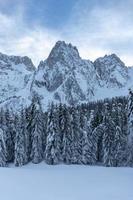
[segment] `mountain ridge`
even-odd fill
[[[101,99],[108,97],[121,96],[127,95],[128,91],[128,88],[133,86],[133,68],[128,68],[120,59],[116,54],[106,55],[103,57],[97,58],[94,62],[87,60],[81,58],[77,48],[71,44],[68,44],[63,41],[58,41],[53,48],[50,53],[47,59],[39,63],[37,70],[30,59],[26,56],[23,57],[19,56],[10,56],[0,53],[0,78],[1,82],[0,89],[0,102],[4,102],[9,99],[8,104],[12,104],[12,100],[14,96],[20,99],[20,104],[29,105],[33,95],[38,95],[45,111],[49,103],[53,101],[53,102],[57,103],[61,102],[69,105]],[[3,103],[0,104],[2,106]]]

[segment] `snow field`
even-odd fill
[[[133,168],[116,168],[94,167],[89,166],[69,165],[60,165],[52,166],[46,165],[42,162],[41,164],[37,165],[30,164],[26,166],[19,168],[14,167],[6,168],[0,168],[0,200],[133,200]]]

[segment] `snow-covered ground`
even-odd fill
[[[66,165],[49,166],[42,163],[39,165],[35,165],[31,164],[20,168],[9,167],[11,168],[0,168],[0,200],[133,200],[133,168],[110,168],[98,167],[82,166],[72,165],[74,166]]]

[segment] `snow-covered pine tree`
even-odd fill
[[[103,151],[103,164],[106,166],[114,166],[114,156],[115,152],[114,149],[114,145],[115,129],[115,124],[112,119],[110,115],[109,106],[107,102],[105,105],[105,115],[103,121],[104,125],[104,129],[103,142],[102,140],[103,144],[102,143]]]
[[[118,119],[118,104],[114,103],[112,105],[111,117],[114,122],[116,126],[118,126],[118,122],[119,124]]]
[[[47,133],[47,129],[48,117],[48,113],[46,112],[44,113],[42,113],[42,119],[43,125],[42,123],[43,129],[43,137],[42,135],[43,139],[43,152],[45,152],[46,146]]]
[[[133,93],[132,89],[129,90],[128,103],[128,154],[129,152],[128,159],[128,163],[133,166]]]
[[[70,145],[71,151],[71,163],[74,164],[79,164],[81,163],[81,159],[79,158],[81,158],[80,153],[81,152],[80,145],[81,132],[80,127],[79,118],[77,110],[74,106],[72,106],[71,111],[71,139],[72,143],[70,144],[71,146]]]
[[[61,162],[62,160],[62,143],[63,135],[62,130],[63,132],[63,127],[64,123],[63,122],[62,109],[62,105],[57,106],[56,104],[54,111],[55,119],[55,133],[56,133],[55,137],[55,141],[54,141],[56,148],[56,152],[58,160],[58,162]]]
[[[119,159],[118,166],[125,165],[127,158],[126,152],[128,147],[127,138],[127,117],[128,113],[127,115],[127,110],[126,106],[122,106],[124,105],[120,102],[118,104],[118,128],[115,130],[119,129],[118,133],[120,133],[116,135],[119,135],[119,137],[117,136],[119,139],[118,138],[118,143],[117,143],[119,147],[118,156],[118,161]]]
[[[22,109],[21,114],[21,121],[23,122],[22,129],[24,136],[24,142],[25,140],[24,144],[25,152],[25,157],[24,155],[25,159],[25,164],[29,162],[30,160],[30,155],[29,151],[30,145],[30,134],[27,128],[27,124],[26,113],[26,109]]]
[[[15,166],[21,166],[27,163],[24,161],[26,160],[25,157],[25,141],[26,143],[25,138],[24,130],[23,117],[20,113],[20,115],[17,119],[16,131],[15,142],[15,153],[14,160]]]
[[[97,114],[96,116],[94,110],[90,110],[90,114],[89,119],[90,128],[93,130],[97,127]]]
[[[91,127],[92,131],[98,126],[102,123],[103,118],[102,114],[102,110],[97,106],[99,105],[97,102],[97,105],[95,109],[96,110],[92,110],[91,108],[89,120],[90,126]]]
[[[15,137],[14,133],[15,135],[14,130],[14,122],[13,124],[14,119],[13,112],[6,107],[4,110],[2,118],[2,126],[5,131],[6,136],[6,140],[5,143],[6,141],[7,155],[7,161],[13,161],[14,155],[14,137]]]
[[[126,105],[125,107],[121,104],[123,103],[118,103],[118,125],[121,129],[123,136],[127,137],[127,117],[128,115]]]
[[[27,154],[29,158],[29,162],[31,159],[30,160],[31,150],[31,146],[32,146],[31,142],[32,136],[31,138],[32,126],[32,120],[34,112],[33,106],[33,102],[29,107],[25,108],[25,118],[26,126],[25,124],[26,130],[28,133],[27,134],[29,145],[28,144]]]
[[[0,167],[6,167],[7,165],[7,151],[5,139],[4,135],[4,131],[0,128]]]
[[[125,137],[124,137],[121,129],[120,126],[116,126],[116,130],[114,140],[114,148],[113,146],[114,150],[114,162],[113,166],[120,166],[124,165],[125,157],[124,159],[125,154],[125,150],[126,144]]]
[[[81,156],[81,160],[83,164],[88,164],[92,165],[96,163],[96,138],[93,138],[92,130],[90,126],[90,122],[88,121],[86,116],[84,116],[84,127],[82,129],[82,134],[81,141],[82,147]]]
[[[106,124],[102,123],[101,124],[97,126],[94,130],[92,134],[92,140],[94,144],[94,147],[92,147],[96,150],[93,152],[96,152],[95,155],[96,153],[95,157],[96,155],[96,160],[98,163],[102,163],[103,161],[103,157],[104,153],[103,148],[103,137],[104,133],[105,125]]]
[[[57,164],[60,162],[61,156],[60,158],[61,154],[60,149],[60,145],[59,128],[59,124],[58,117],[57,112],[58,114],[57,107],[56,108],[53,104],[53,102],[50,106],[48,114],[48,118],[47,135],[46,145],[45,154],[45,160],[47,164],[52,164],[52,165]]]
[[[79,112],[78,110],[79,116],[79,118],[80,128],[83,129],[85,125],[85,119],[87,118],[86,114],[87,116],[86,110],[85,112],[84,106],[82,103],[78,108]]]
[[[44,128],[43,123],[43,114],[39,100],[39,98],[35,96],[33,99],[31,109],[32,107],[32,119],[30,123],[31,123],[31,153],[30,157],[32,162],[36,164],[41,162],[42,161],[44,157],[43,146],[43,133],[44,129],[42,128]]]
[[[129,145],[132,145],[133,131],[133,92],[130,88],[129,92],[128,103],[128,122],[129,128],[128,141]]]
[[[3,108],[0,108],[0,126],[2,126],[3,122],[3,118],[4,112]]]
[[[61,148],[59,149],[60,155],[60,161],[63,161],[64,157],[63,159],[63,150],[64,146],[63,142],[63,138],[65,130],[65,105],[62,105],[61,102],[57,108],[57,109],[56,113],[57,111],[56,118],[57,116],[57,121],[59,128],[59,130],[57,134],[58,140],[59,145],[57,145]]]
[[[62,159],[64,163],[69,164],[71,164],[71,148],[73,141],[72,142],[71,131],[71,126],[70,111],[64,104],[63,109],[63,122],[64,126],[63,124],[64,128],[63,131],[62,148],[63,146],[62,151],[62,158],[64,159]]]
[[[74,138],[72,136],[72,109],[68,107],[65,105],[60,104],[57,110],[58,110],[58,116],[57,116],[59,124],[59,133],[60,145],[58,145],[62,148],[60,149],[61,153],[62,161],[63,161],[68,164],[70,164],[72,161],[72,151],[74,147]],[[77,116],[77,119],[79,119],[79,114],[80,113],[76,112]],[[77,138],[77,143],[79,143],[79,138]],[[80,147],[79,145],[78,151],[80,151]],[[58,134],[57,135],[58,137]]]

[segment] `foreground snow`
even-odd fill
[[[30,165],[20,168],[0,168],[0,199],[3,200],[133,200],[133,168],[107,168],[101,167],[79,166],[76,165],[72,166],[61,165],[53,166],[49,166],[42,163],[39,165]]]

